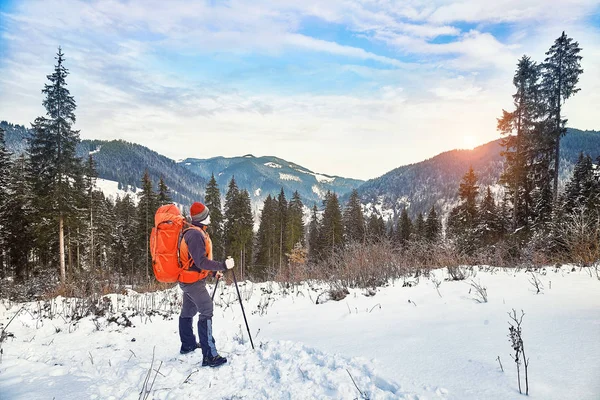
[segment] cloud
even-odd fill
[[[564,106],[572,126],[598,129],[600,118],[589,111],[589,104],[600,104],[600,33],[586,18],[598,10],[591,0],[566,0],[549,7],[542,0],[500,0],[494,3],[466,0],[461,2],[409,0],[401,2],[334,0],[270,0],[213,2],[161,1],[107,1],[48,0],[18,2],[12,11],[0,12],[0,46],[4,52],[0,65],[0,118],[26,124],[43,112],[40,91],[52,67],[55,48],[62,44],[70,71],[69,87],[77,102],[78,128],[84,138],[120,138],[140,143],[173,158],[273,153],[321,172],[365,178],[376,176],[400,165],[415,162],[458,146],[465,134],[477,137],[480,143],[497,138],[496,119],[503,108],[511,108],[512,78],[517,60],[524,52],[539,60],[563,28],[584,47],[582,90]],[[356,163],[358,157],[376,162]]]

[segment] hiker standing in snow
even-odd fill
[[[212,331],[213,302],[206,288],[205,278],[210,274],[222,276],[222,271],[234,268],[234,260],[229,256],[225,262],[212,261],[212,242],[206,230],[210,222],[209,210],[203,203],[195,202],[190,209],[192,226],[184,231],[180,249],[180,255],[184,271],[180,273],[178,280],[183,293],[183,302],[179,320],[179,331],[181,342],[180,354],[186,354],[193,351],[200,346],[203,354],[202,366],[208,366],[215,367],[226,363],[227,359],[219,355],[216,349]],[[198,347],[193,330],[193,317],[199,313],[198,332],[200,342]]]

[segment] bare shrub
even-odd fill
[[[533,286],[535,291],[536,291],[536,294],[538,294],[542,293],[544,288],[542,283],[538,277],[534,272],[531,272],[532,277],[529,279],[529,283]]]
[[[522,338],[522,330],[521,326],[524,315],[523,310],[518,318],[515,308],[511,310],[513,311],[508,313],[510,319],[509,322],[509,337],[514,354],[515,355],[511,355],[516,365],[518,378],[519,393],[522,394],[521,383],[521,377],[520,368],[521,362],[523,362],[525,375],[526,394],[527,396],[529,391],[528,376],[529,359],[527,359],[524,350],[524,346]]]
[[[488,301],[487,287],[482,286],[480,282],[476,282],[473,280],[471,280],[470,285],[473,291],[473,299],[479,303],[487,303]]]

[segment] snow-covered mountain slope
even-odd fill
[[[320,204],[328,190],[335,192],[339,195],[344,195],[360,185],[364,181],[316,173],[299,165],[279,158],[270,156],[258,157],[249,154],[244,156],[231,158],[219,157],[207,159],[199,159],[189,158],[179,162],[191,171],[208,180],[213,173],[221,189],[225,191],[230,180],[234,176],[238,186],[248,190],[254,204],[258,203],[262,208],[262,203],[268,195],[277,196],[283,187],[289,201],[294,191],[298,191],[304,203],[312,208],[313,203]]]
[[[19,304],[0,301],[0,321],[2,328],[17,314],[6,330],[0,369],[0,391],[2,399],[138,399],[148,376],[149,399],[207,398],[218,399],[501,399],[518,399],[516,368],[510,357],[507,311],[524,310],[523,337],[528,359],[530,398],[596,400],[600,391],[600,341],[600,281],[585,270],[564,267],[535,271],[544,286],[542,294],[536,294],[530,282],[532,274],[521,269],[475,268],[467,281],[444,281],[446,270],[434,270],[429,278],[398,280],[372,293],[352,288],[344,301],[325,301],[328,285],[309,283],[288,287],[274,283],[241,283],[241,291],[256,350],[251,349],[234,287],[221,285],[217,291],[214,325],[217,348],[230,361],[219,369],[201,368],[201,354],[179,355],[177,321],[182,295],[177,287],[163,292],[105,296],[92,303],[60,298],[47,302]],[[471,281],[487,287],[488,303],[476,303]],[[104,310],[104,316],[78,318],[81,313],[94,308]]]
[[[445,215],[458,200],[458,188],[461,180],[471,165],[478,177],[478,184],[483,192],[488,185],[497,192],[500,188],[497,184],[503,169],[500,140],[495,140],[471,150],[454,150],[442,153],[425,161],[397,168],[377,178],[369,180],[358,188],[363,204],[368,204],[370,210],[379,209],[384,215],[396,219],[405,205],[412,218],[419,212],[427,213],[433,204]],[[595,160],[600,154],[600,131],[583,131],[575,129],[569,129],[561,141],[560,180],[562,184],[571,177],[572,171],[580,152],[588,153]]]

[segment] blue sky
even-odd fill
[[[55,49],[61,45],[66,55],[66,66],[70,69],[69,86],[77,102],[77,126],[83,138],[124,139],[140,143],[172,158],[247,155],[276,155],[319,172],[366,179],[376,177],[400,165],[417,162],[449,149],[471,147],[499,137],[495,127],[503,108],[511,108],[512,78],[518,57],[526,53],[538,62],[563,29],[582,45],[584,74],[580,80],[581,91],[564,106],[571,127],[600,130],[600,116],[594,111],[600,104],[600,2],[595,0],[498,0],[494,2],[433,0],[381,1],[327,0],[181,1],[58,0],[22,1],[0,0],[0,119],[27,125],[43,112],[41,90],[54,62]]]

